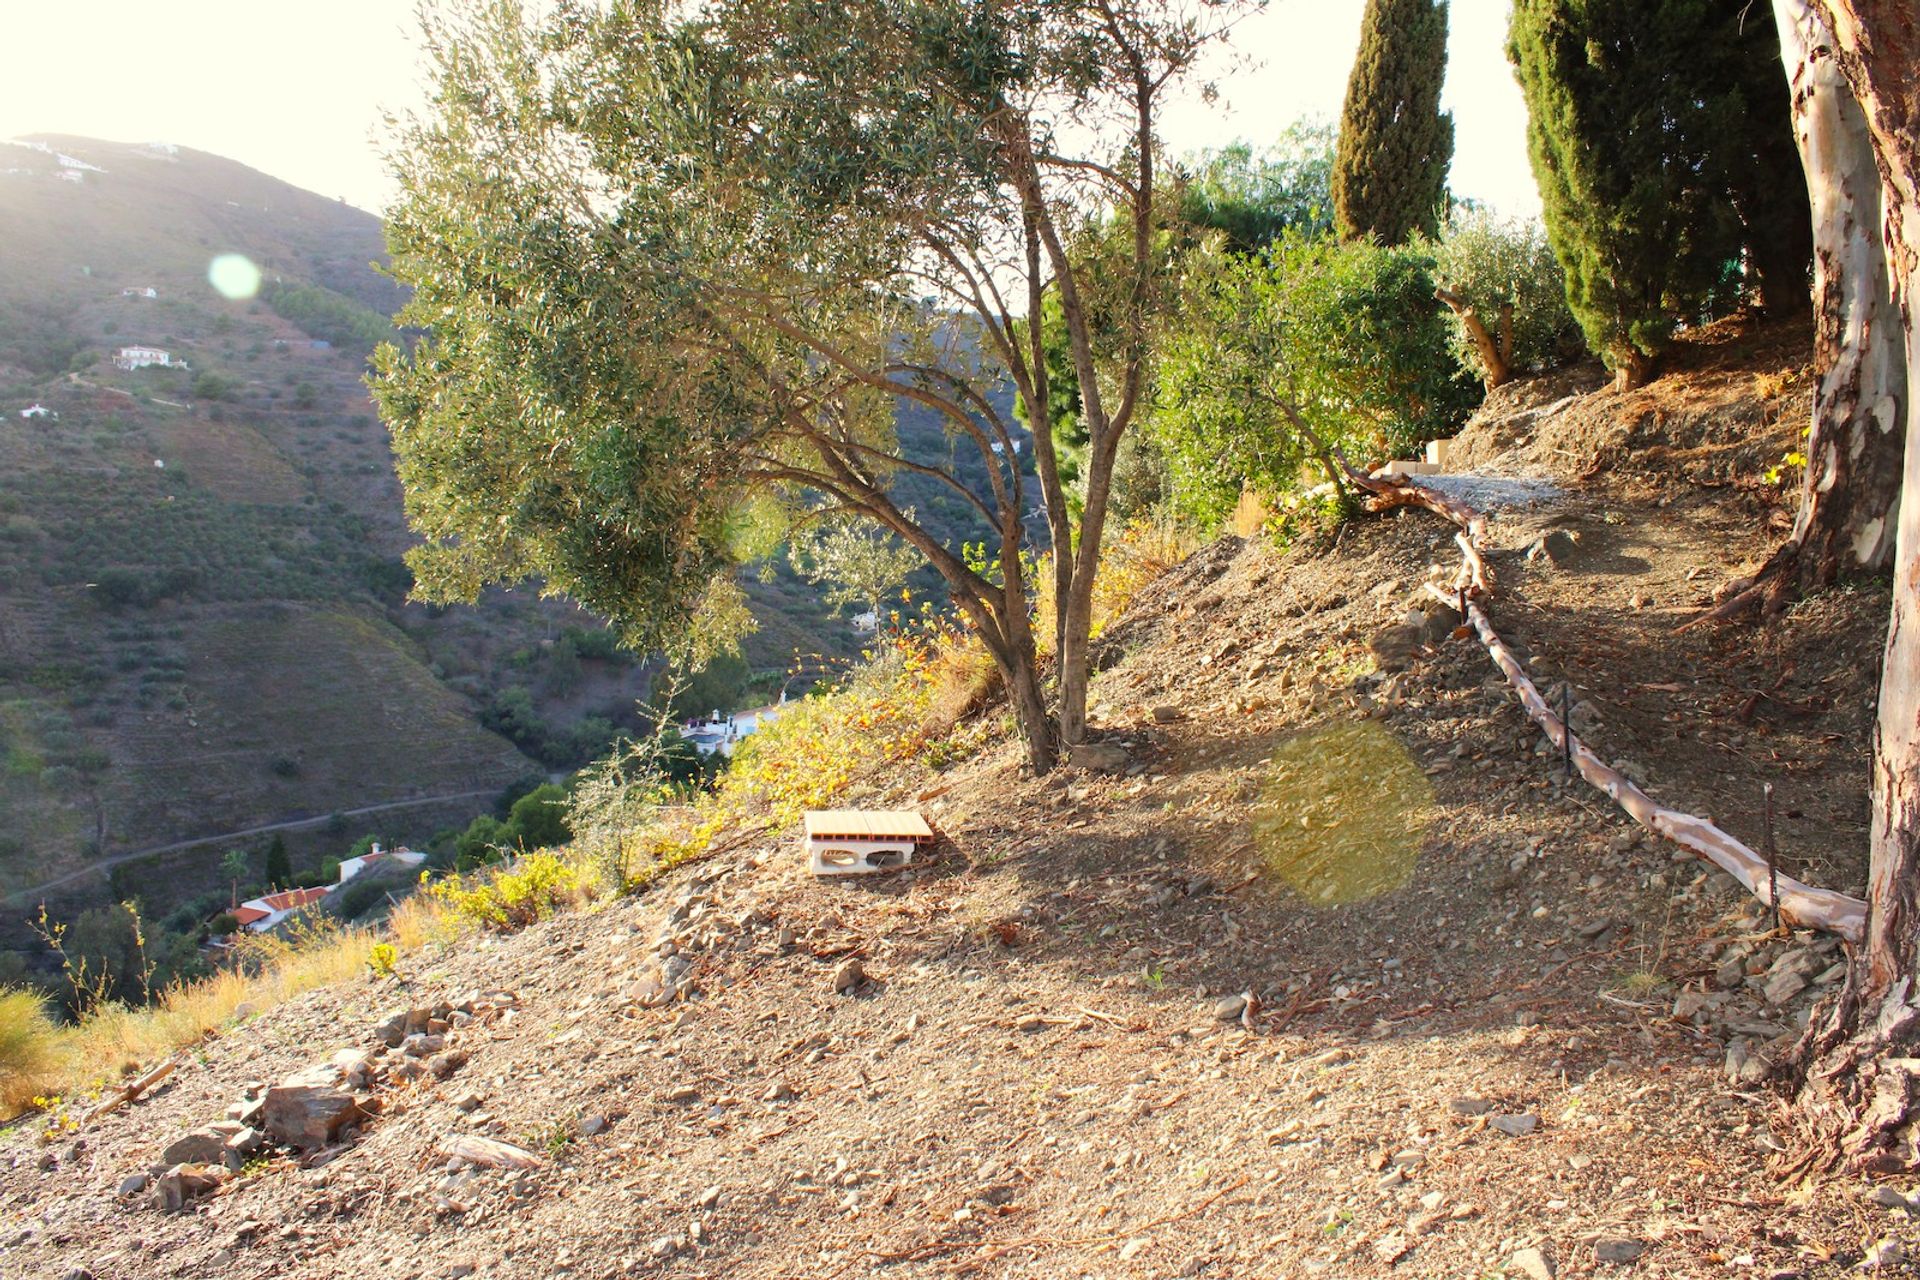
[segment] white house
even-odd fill
[[[151,299],[157,298],[157,290],[152,287],[128,287],[121,290],[121,297],[129,297]]]
[[[873,609],[853,615],[850,620],[856,634],[864,635],[875,633],[878,628],[878,619],[877,614]]]
[[[126,346],[118,349],[113,356],[113,362],[117,368],[129,370],[150,366],[168,367],[175,363],[169,352],[163,349],[145,346]]]
[[[326,885],[310,888],[282,891],[244,902],[232,913],[247,930],[258,933],[269,930],[296,912],[318,901],[332,891]]]
[[[379,861],[388,860],[409,867],[415,867],[425,862],[428,855],[404,847],[394,850],[384,850],[376,842],[367,854],[341,860],[337,885],[343,885],[359,874],[369,865]]]
[[[681,736],[702,755],[720,754],[730,758],[737,744],[767,722],[777,718],[782,709],[781,704],[773,704],[724,716],[717,710],[705,721],[689,722],[682,727]]]
[[[23,419],[33,419],[37,418],[57,420],[58,414],[39,403],[35,403],[20,411],[19,416]]]

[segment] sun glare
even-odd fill
[[[211,261],[208,272],[209,281],[216,291],[229,300],[248,300],[258,295],[262,279],[259,267],[244,255],[232,253],[218,255]]]

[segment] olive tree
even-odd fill
[[[487,583],[534,578],[607,616],[634,646],[676,645],[741,613],[734,567],[768,548],[767,527],[814,504],[886,527],[931,564],[999,668],[1036,771],[1084,735],[1091,603],[1116,452],[1140,405],[1152,325],[1157,111],[1170,88],[1251,0],[886,0],[849,7],[816,0],[726,0],[694,9],[664,0],[564,1],[538,20],[498,0],[428,18],[438,89],[425,115],[403,126],[393,156],[401,193],[388,225],[395,272],[415,293],[399,321],[427,333],[409,352],[389,344],[376,358],[373,388],[392,432],[410,520],[426,542],[409,559],[427,599],[470,599]],[[1058,656],[1053,697],[1042,688],[1029,620],[1035,587],[1022,568],[1030,494],[1003,391],[1046,405],[1050,373],[1032,315],[1057,296],[1087,430],[1086,499],[1075,539],[1049,432],[1032,434],[1039,498],[1052,537]],[[891,498],[890,479],[906,471],[934,478],[978,510],[997,535],[998,580],[979,573]],[[1130,223],[1122,304],[1095,334],[1067,246],[1076,227],[1113,207]],[[969,485],[944,458],[907,456],[892,427],[902,401],[936,411],[956,448],[977,451],[987,482]]]

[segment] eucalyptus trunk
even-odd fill
[[[1904,397],[1904,487],[1897,517],[1893,603],[1882,674],[1872,769],[1872,818],[1866,939],[1839,998],[1824,1019],[1813,1024],[1801,1051],[1803,1114],[1826,1146],[1855,1168],[1883,1170],[1920,1168],[1920,996],[1920,755],[1920,431],[1911,397]],[[1894,313],[1903,333],[1906,386],[1920,385],[1920,261],[1920,38],[1910,0],[1820,0],[1816,8],[1831,30],[1836,58],[1867,120],[1882,183],[1882,224]]]
[[[1815,246],[1814,304],[1816,389],[1799,512],[1787,548],[1794,566],[1778,578],[1804,591],[1829,584],[1844,573],[1884,571],[1891,563],[1901,487],[1903,420],[1908,382],[1900,317],[1889,291],[1886,259],[1881,244],[1881,182],[1867,120],[1835,57],[1833,34],[1809,0],[1774,0],[1790,86],[1795,138],[1809,182]]]

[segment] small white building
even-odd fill
[[[755,732],[764,724],[777,718],[782,710],[782,703],[765,706],[724,716],[717,710],[706,720],[686,723],[681,730],[682,737],[702,755],[718,754],[731,758],[738,743]]]
[[[852,616],[850,622],[856,634],[864,635],[876,633],[878,627],[878,617],[875,611],[869,610]]]
[[[339,864],[338,885],[344,885],[372,864],[383,861],[389,861],[409,867],[417,867],[426,861],[428,855],[404,847],[393,850],[384,850],[376,842],[367,854],[345,859]]]
[[[36,402],[19,412],[19,416],[23,419],[44,419],[57,420],[59,414]]]
[[[152,299],[157,298],[157,290],[152,287],[132,287],[122,288],[121,297]]]
[[[169,352],[163,349],[146,346],[124,346],[114,352],[113,362],[116,367],[126,370],[133,370],[149,366],[171,367],[175,364]]]
[[[268,931],[289,917],[324,898],[331,891],[326,885],[317,887],[276,892],[242,903],[232,913],[243,927],[250,931],[259,933]]]

